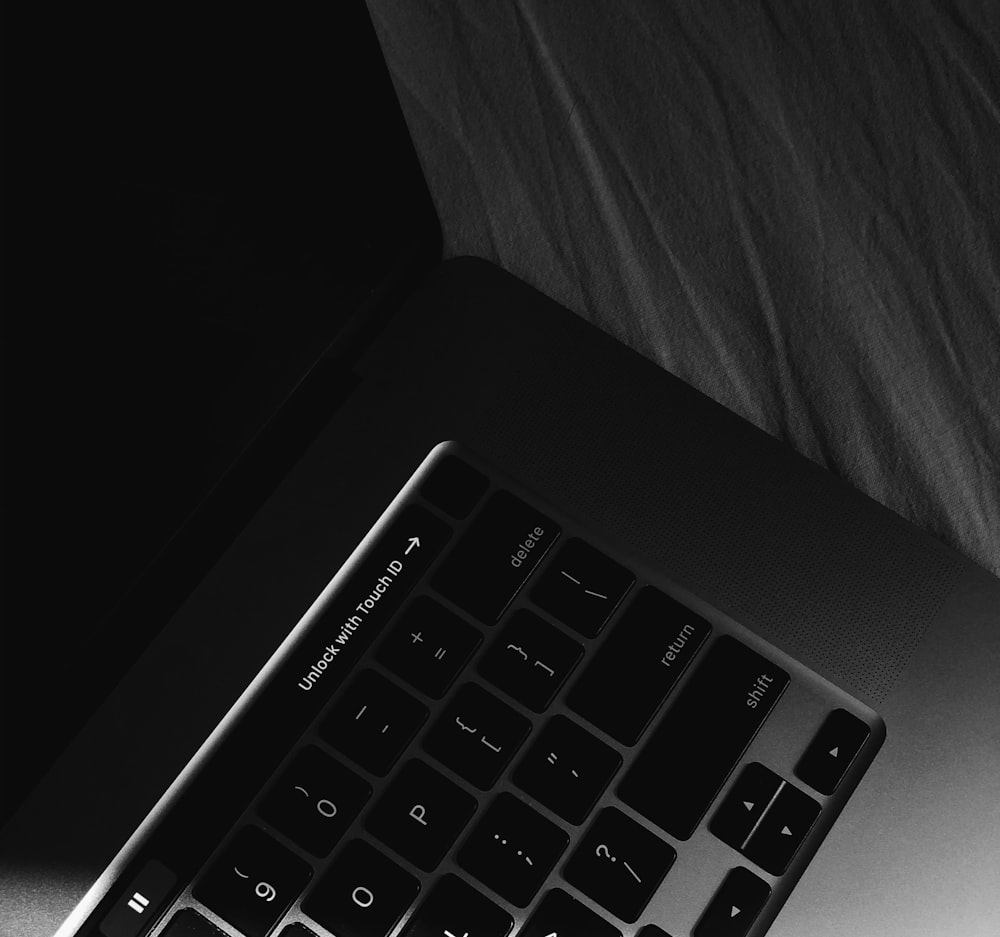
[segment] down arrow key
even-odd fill
[[[775,875],[783,874],[820,813],[820,806],[808,796],[787,782],[781,788],[743,849],[744,854],[760,867]]]

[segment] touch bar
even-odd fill
[[[656,728],[617,790],[620,799],[671,835],[682,840],[689,838],[787,685],[789,676],[775,665],[729,636],[722,636],[711,646],[699,668]]]

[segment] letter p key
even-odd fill
[[[426,813],[426,808],[421,804],[418,803],[413,805],[409,812],[409,816],[422,825],[427,826],[427,823],[425,819]]]

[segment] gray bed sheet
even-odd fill
[[[370,0],[371,11],[443,226],[446,255],[474,254],[494,261],[993,572],[1000,570],[1000,4],[946,2],[585,2],[422,0]]]

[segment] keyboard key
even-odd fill
[[[465,684],[451,697],[441,715],[424,738],[423,747],[432,756],[480,790],[487,790],[494,783],[529,733],[531,726],[529,720],[475,684]]]
[[[827,796],[833,794],[853,760],[865,743],[870,733],[868,725],[842,708],[831,713],[795,768],[795,774],[816,791]]]
[[[760,823],[749,837],[742,850],[744,855],[764,870],[775,875],[783,874],[820,813],[821,807],[808,796],[790,784],[783,782],[773,802],[767,809]]]
[[[514,926],[513,918],[505,911],[456,876],[448,873],[437,882],[424,902],[413,915],[402,932],[401,937],[446,937],[449,933],[455,937],[506,937]]]
[[[191,908],[186,908],[176,913],[161,933],[160,937],[225,937],[223,931],[210,922],[204,917]]]
[[[637,594],[568,696],[567,704],[588,721],[623,743],[631,745],[636,742],[709,633],[710,626],[692,611],[654,588],[646,587]]]
[[[358,674],[346,691],[336,703],[320,728],[320,735],[334,747],[362,767],[379,776],[385,775],[428,716],[428,709],[407,693],[375,671],[365,670]]]
[[[193,892],[195,898],[248,937],[264,937],[307,884],[312,875],[312,868],[294,853],[279,844],[257,827],[249,826],[241,829],[211,865],[206,873],[195,885]]]
[[[753,763],[746,766],[710,822],[709,829],[717,837],[737,850],[741,850],[757,822],[771,802],[784,782],[778,775],[758,763]]]
[[[584,653],[582,646],[528,610],[520,609],[513,614],[479,664],[479,672],[490,682],[538,714],[545,709]]]
[[[176,875],[160,862],[153,860],[148,862],[122,893],[100,924],[100,933],[105,937],[135,937],[157,918],[158,913],[172,892],[177,881]]]
[[[347,844],[303,901],[303,911],[325,928],[340,937],[386,937],[417,896],[421,885],[417,879],[363,840],[354,840]]]
[[[581,903],[560,889],[554,889],[546,894],[525,926],[519,933],[518,937],[622,937],[621,932]]]
[[[539,580],[531,594],[532,601],[544,610],[585,637],[596,637],[634,582],[633,574],[580,539],[572,538],[563,545]]]
[[[483,640],[479,631],[427,596],[420,596],[405,610],[377,653],[377,659],[385,666],[418,690],[435,699],[440,699]]]
[[[617,789],[622,800],[671,835],[681,840],[689,838],[787,685],[789,676],[774,664],[727,635],[717,639],[653,733]]]
[[[492,802],[458,854],[457,861],[460,866],[499,895],[519,907],[527,907],[568,844],[569,838],[565,832],[509,793],[502,793]]]
[[[372,789],[368,783],[315,746],[306,746],[297,753],[263,800],[259,809],[262,818],[307,851],[319,857],[328,855],[371,795]]]
[[[735,868],[728,873],[721,887],[716,893],[692,933],[693,937],[745,937],[770,895],[770,887],[763,881],[744,868]]]
[[[563,871],[564,878],[613,914],[628,922],[635,922],[660,884],[676,857],[674,849],[617,809],[605,808],[598,816],[577,847]]]
[[[366,820],[366,828],[380,840],[422,870],[431,871],[436,867],[475,811],[478,804],[473,796],[422,762],[415,759],[403,765]]]
[[[438,462],[421,486],[420,491],[424,498],[443,511],[458,519],[464,519],[472,510],[486,491],[489,485],[487,477],[456,456],[448,454]]]
[[[575,824],[581,824],[623,762],[618,753],[564,716],[557,715],[545,725],[513,773],[513,782],[532,797],[564,819]]]
[[[560,533],[560,529],[547,517],[509,492],[499,491],[492,495],[467,531],[445,559],[432,581],[433,588],[484,623],[494,624]]]

